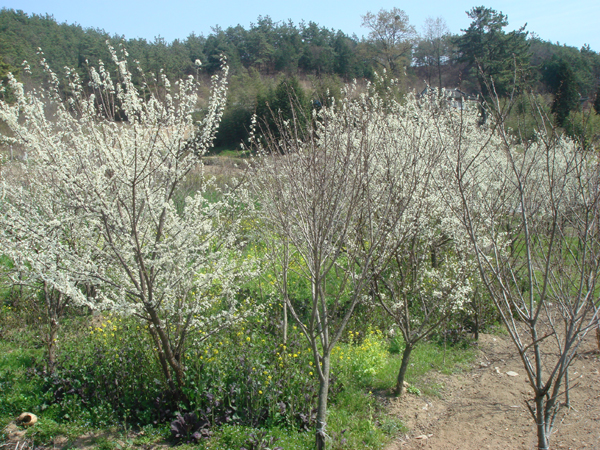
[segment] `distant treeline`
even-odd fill
[[[494,89],[500,96],[507,95],[513,86],[530,89],[537,93],[551,96],[552,110],[560,124],[586,101],[594,102],[600,79],[600,55],[587,45],[580,49],[544,41],[522,29],[511,32],[502,30],[508,25],[507,17],[489,8],[477,7],[466,13],[474,20],[469,28],[456,35],[450,33],[443,18],[428,18],[419,34],[404,12],[396,8],[362,16],[367,37],[361,38],[311,23],[276,22],[267,16],[259,18],[247,29],[239,25],[223,29],[216,26],[208,36],[191,34],[184,40],[167,41],[158,37],[152,42],[142,39],[128,39],[99,30],[58,22],[50,15],[43,16],[6,9],[0,10],[0,78],[5,79],[9,71],[34,84],[43,81],[38,52],[41,47],[50,66],[59,73],[65,66],[76,69],[84,81],[88,75],[87,65],[96,65],[100,59],[110,68],[111,59],[106,40],[117,46],[122,43],[132,59],[138,61],[145,73],[158,73],[161,69],[171,79],[192,75],[211,74],[220,68],[222,54],[226,55],[232,76],[229,102],[217,144],[224,146],[236,145],[245,135],[249,119],[255,111],[267,115],[275,106],[284,112],[287,108],[282,106],[293,93],[307,108],[318,103],[324,94],[355,78],[372,80],[375,73],[387,73],[400,78],[400,90],[421,89],[427,84],[438,87],[457,88],[469,95],[489,96],[489,80],[494,79]],[[21,66],[24,59],[29,62],[31,73],[26,74]],[[200,71],[195,63],[198,59],[203,62]]]
[[[291,22],[275,22],[268,17],[260,17],[247,29],[239,25],[225,29],[216,26],[208,36],[191,34],[184,40],[166,41],[160,37],[151,42],[141,39],[129,39],[116,35],[112,36],[100,29],[83,28],[79,25],[59,24],[51,15],[41,16],[3,8],[0,12],[0,54],[4,62],[14,67],[19,67],[24,59],[32,63],[37,60],[36,51],[41,47],[52,66],[61,68],[65,66],[84,69],[88,60],[93,65],[100,59],[107,61],[110,57],[104,41],[108,40],[114,45],[123,42],[132,59],[138,60],[146,71],[157,71],[163,68],[169,77],[177,78],[196,73],[195,60],[202,60],[204,72],[212,73],[220,68],[220,54],[227,55],[229,64],[234,74],[244,69],[256,68],[262,74],[271,75],[282,72],[289,74],[305,73],[326,74],[336,74],[345,79],[371,77],[375,68],[367,55],[362,55],[359,48],[363,44],[356,36],[352,37],[340,31],[331,30],[312,22],[295,25]]]

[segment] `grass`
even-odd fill
[[[406,429],[403,423],[397,419],[388,417],[380,401],[371,391],[365,392],[365,390],[354,387],[345,390],[339,395],[329,413],[329,425],[333,431],[331,435],[331,449],[370,448],[379,448],[397,433]]]
[[[8,416],[15,416],[24,411],[36,412],[40,410],[41,387],[37,379],[30,374],[37,362],[43,357],[43,351],[39,349],[23,348],[11,343],[0,341],[0,393],[0,416],[3,420]]]
[[[443,387],[439,384],[426,375],[433,370],[448,375],[468,370],[475,357],[475,353],[469,345],[447,345],[445,351],[443,346],[437,343],[425,341],[418,344],[412,352],[405,380],[415,391],[409,393],[417,394],[417,390],[423,395],[440,397]],[[395,338],[391,344],[392,352],[388,357],[385,365],[373,380],[373,388],[386,391],[395,387],[397,377],[401,361],[403,347],[404,343],[399,338]]]

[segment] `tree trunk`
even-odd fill
[[[172,377],[167,360],[166,360],[158,334],[150,322],[148,329],[150,334],[153,339],[155,346],[156,344],[158,358],[162,369],[163,373],[171,391],[177,391],[174,383]]]
[[[47,337],[48,359],[48,372],[51,374],[55,372],[56,366],[56,343],[58,335],[59,325],[58,321],[55,317],[51,317],[49,321],[49,332]]]
[[[288,296],[287,285],[288,281],[287,276],[287,263],[288,265],[287,257],[286,253],[284,264],[283,277],[283,309],[283,315],[282,319],[283,323],[283,344],[287,346],[288,328],[288,304],[289,300]]]
[[[47,369],[49,373],[54,373],[56,366],[56,344],[58,336],[59,326],[59,319],[62,315],[63,307],[63,295],[44,282],[43,286],[46,306],[46,315],[48,319],[48,331],[46,335],[46,345],[48,350]]]
[[[284,301],[283,310],[283,319],[282,317],[283,323],[283,344],[287,346],[288,325],[288,314],[287,307],[288,309],[287,300],[287,294],[286,297]]]
[[[538,450],[547,450],[549,449],[547,436],[546,431],[546,425],[544,411],[544,396],[542,395],[536,394],[536,400],[535,398],[536,408],[536,421],[537,425],[538,445]]]
[[[316,450],[325,450],[326,444],[326,434],[327,406],[329,383],[330,362],[330,358],[328,354],[323,355],[322,370],[323,377],[320,380],[317,415],[316,436]]]
[[[571,407],[570,402],[570,395],[569,374],[569,367],[567,367],[565,371],[565,405],[568,409],[569,408]]]
[[[180,392],[185,383],[185,376],[182,364],[177,358],[162,324],[162,322],[154,309],[150,307],[145,307],[150,316],[151,320],[150,327],[154,326],[154,331],[159,340],[160,344],[159,350],[162,350],[162,355],[169,365],[173,372],[177,381],[178,391]]]
[[[404,382],[405,375],[408,367],[410,356],[413,349],[413,345],[407,343],[403,353],[400,369],[398,374],[396,387],[394,393],[397,396],[401,396]]]
[[[476,302],[475,304],[474,311],[475,311],[474,318],[475,323],[474,336],[475,341],[479,341],[479,335],[480,323],[479,325],[480,317],[480,313],[479,306]],[[477,292],[475,292],[475,295],[477,295]]]

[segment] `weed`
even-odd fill
[[[408,385],[406,389],[408,393],[418,396],[421,396],[421,391],[416,387],[412,385]]]

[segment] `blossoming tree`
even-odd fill
[[[24,268],[33,269],[31,254],[39,249],[60,262],[54,272],[38,271],[63,295],[80,300],[79,281],[86,280],[96,286],[93,306],[137,318],[146,324],[167,383],[174,391],[185,384],[184,355],[190,339],[201,340],[236,320],[240,308],[236,297],[240,280],[252,271],[249,261],[240,256],[244,243],[239,234],[240,222],[248,205],[243,188],[222,190],[209,202],[204,195],[208,189],[217,190],[203,174],[201,157],[211,145],[225,104],[227,68],[213,78],[211,97],[205,101],[204,117],[198,126],[191,115],[197,111],[200,100],[197,81],[192,77],[172,84],[163,75],[136,88],[126,61],[127,54],[110,49],[119,73],[110,74],[102,64],[90,71],[91,82],[85,86],[75,73],[67,72],[69,95],[62,94],[57,76],[45,66],[50,79],[49,88],[27,91],[14,78],[9,81],[16,100],[14,104],[0,103],[0,117],[10,128],[12,135],[3,137],[26,148],[29,158],[24,168],[27,185],[5,180],[2,186],[2,237],[8,247],[28,254]],[[198,192],[189,193],[182,205],[174,201],[181,195],[182,183],[191,172],[200,173],[202,182]],[[26,232],[38,226],[45,243],[40,246],[36,235]],[[13,223],[23,223],[16,233]],[[50,226],[58,231],[54,234],[48,232]]]
[[[0,187],[1,210],[0,221],[0,235],[2,239],[0,246],[0,252],[10,258],[13,263],[8,271],[11,280],[15,285],[26,286],[38,291],[43,299],[43,311],[39,314],[45,326],[44,340],[47,348],[47,367],[50,372],[54,371],[57,360],[57,344],[59,337],[59,327],[63,313],[69,302],[78,305],[93,306],[93,301],[89,297],[89,279],[86,275],[86,268],[93,260],[93,249],[89,246],[94,240],[87,234],[89,230],[79,224],[50,191],[44,188],[44,184],[48,182],[49,173],[34,171],[35,176],[27,171],[19,175],[19,171],[7,167],[2,173],[4,181]],[[8,185],[7,180],[10,170],[12,182],[20,181],[21,185]],[[78,267],[79,271],[70,270],[74,267]]]
[[[521,358],[526,375],[534,394],[526,403],[536,424],[539,449],[547,449],[555,421],[562,406],[568,404],[568,369],[585,336],[597,321],[598,279],[600,272],[600,166],[597,153],[585,151],[574,142],[557,133],[541,113],[537,118],[541,129],[534,141],[520,142],[505,128],[501,108],[491,108],[494,127],[480,127],[472,112],[464,111],[454,117],[455,138],[448,140],[446,184],[449,202],[470,240],[482,281],[494,302]]]
[[[445,153],[444,136],[448,124],[443,120],[450,110],[443,97],[434,92],[429,97],[419,99],[409,94],[402,103],[390,102],[387,113],[394,121],[395,132],[392,139],[385,144],[393,158],[388,158],[383,166],[389,171],[388,177],[397,178],[397,195],[408,200],[401,219],[388,237],[393,243],[389,260],[382,271],[373,273],[372,293],[385,312],[393,318],[404,338],[404,348],[395,391],[396,395],[401,394],[411,354],[416,345],[436,330],[456,309],[461,309],[471,290],[468,275],[472,272],[465,240],[458,227],[459,223],[447,211],[442,193],[443,180],[439,180],[439,168]],[[409,172],[405,167],[407,162],[412,166]]]
[[[372,277],[384,268],[397,245],[396,236],[400,235],[405,212],[413,201],[413,188],[418,182],[423,167],[416,163],[420,155],[398,152],[401,121],[387,110],[386,102],[374,93],[359,95],[354,88],[348,87],[341,102],[313,113],[308,130],[304,133],[294,120],[288,122],[280,121],[278,136],[267,134],[254,142],[259,156],[255,162],[251,179],[254,191],[260,201],[259,214],[264,224],[265,238],[273,241],[266,246],[273,250],[274,270],[280,270],[277,284],[292,316],[310,344],[319,381],[316,434],[317,449],[325,449],[328,393],[331,370],[331,352],[338,342],[357,304],[365,299]],[[302,304],[293,303],[286,294],[290,260],[294,260],[294,271],[311,285],[311,296]]]

